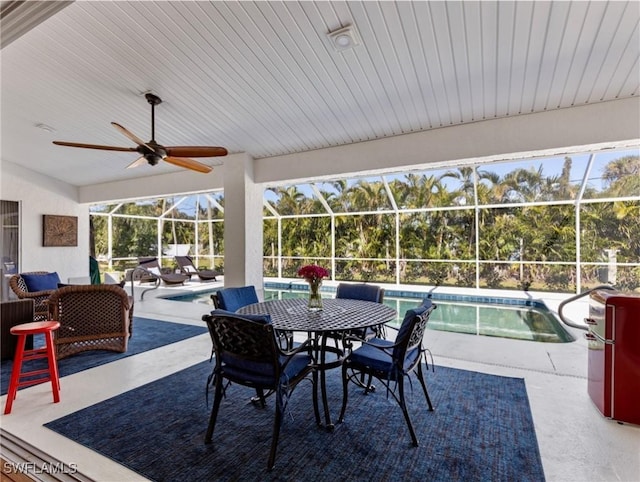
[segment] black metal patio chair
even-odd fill
[[[308,341],[288,352],[281,351],[269,315],[259,316],[251,316],[239,315],[222,310],[214,310],[211,314],[203,316],[212,338],[215,352],[215,366],[212,374],[215,387],[215,396],[204,443],[211,443],[222,398],[225,391],[225,380],[261,391],[272,391],[275,395],[275,416],[271,446],[267,466],[270,471],[274,466],[279,435],[287,402],[300,381],[310,378],[313,385],[313,407],[317,425],[321,424],[317,399],[317,375],[314,365],[314,361],[308,351]]]
[[[430,412],[433,408],[424,379],[422,361],[425,350],[422,345],[425,329],[430,315],[435,308],[430,299],[425,299],[419,307],[407,311],[395,341],[391,341],[377,338],[365,341],[345,359],[342,370],[343,386],[343,403],[338,422],[343,422],[348,401],[348,383],[351,381],[359,387],[363,386],[361,381],[364,375],[374,377],[380,381],[401,407],[414,447],[419,444],[407,407],[405,393],[405,379],[414,373],[422,387]],[[371,389],[366,384],[364,394],[370,393]]]

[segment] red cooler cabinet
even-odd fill
[[[617,421],[640,424],[640,296],[611,290],[594,290],[590,295],[589,317],[585,320],[589,328],[586,336],[589,341],[588,362],[588,394],[603,415]]]

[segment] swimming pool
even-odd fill
[[[415,292],[386,290],[384,303],[398,311],[398,317],[392,324],[399,326],[406,311],[417,306],[425,296],[431,297],[438,307],[431,315],[427,328],[433,330],[552,343],[565,343],[575,341],[574,337],[563,328],[559,320],[553,315],[542,301],[529,299],[504,298],[445,294],[438,293],[430,294]],[[305,285],[294,285],[282,283],[265,283],[264,300],[294,298],[305,298],[309,295]],[[212,305],[211,295],[215,290],[205,292],[165,297],[175,301],[202,303]],[[322,287],[322,296],[330,298],[335,296],[335,287]]]

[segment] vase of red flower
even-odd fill
[[[309,292],[308,309],[311,311],[317,311],[322,310],[322,299],[320,293],[320,286],[321,288],[323,278],[328,276],[329,272],[325,268],[315,265],[305,265],[298,270],[298,275],[304,278],[309,283]]]

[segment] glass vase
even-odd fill
[[[308,279],[309,289],[308,311],[318,311],[322,310],[322,299],[320,293],[320,288],[322,284],[322,279]]]

